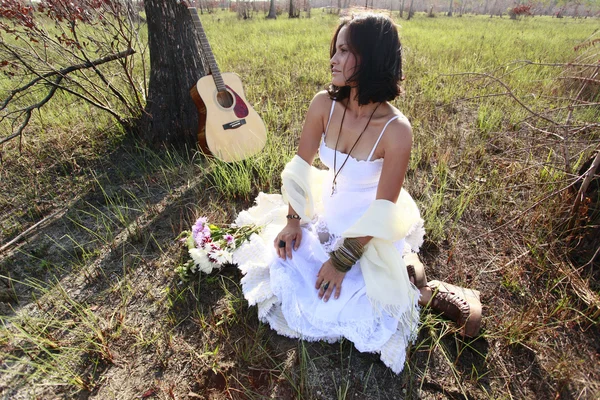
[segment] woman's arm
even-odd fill
[[[379,180],[376,199],[384,199],[395,203],[399,197],[408,167],[412,144],[412,130],[409,122],[405,119],[397,119],[388,126],[387,130],[382,139],[383,151],[383,169]]]
[[[331,106],[331,100],[325,90],[316,94],[308,109],[300,140],[297,154],[310,165],[313,162],[318,149],[328,114]],[[300,219],[287,219],[286,227],[275,237],[274,245],[279,257],[283,259],[292,258],[292,248],[297,251],[302,239],[302,232],[300,226]],[[297,214],[290,204],[288,211],[289,215]],[[284,243],[286,244],[280,247]]]
[[[376,198],[388,200],[395,203],[399,196],[408,166],[412,143],[412,131],[409,123],[405,120],[396,120],[389,125],[380,144],[382,146],[384,154],[383,169],[379,180]],[[330,259],[324,263],[319,272],[314,288],[319,289],[319,297],[327,301],[333,293],[335,299],[340,296],[341,290],[341,286],[345,273],[337,270]],[[364,247],[372,238],[371,236],[365,236],[356,238]]]
[[[388,127],[382,139],[381,144],[384,153],[383,160],[383,169],[379,180],[376,199],[384,199],[395,203],[399,196],[402,187],[409,162],[412,144],[412,130],[409,122],[405,119],[399,119],[392,122]],[[371,240],[372,236],[366,236],[357,238],[362,245],[366,245]]]
[[[324,132],[332,101],[326,91],[321,91],[315,95],[308,109],[302,131],[298,148],[297,154],[309,164],[313,162],[320,143],[321,137]]]

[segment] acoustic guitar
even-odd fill
[[[202,151],[219,159],[226,162],[240,161],[256,154],[262,150],[266,142],[267,135],[264,123],[260,117],[248,103],[245,98],[241,79],[235,73],[221,73],[215,59],[195,7],[188,7],[199,36],[202,46],[210,67],[210,74],[202,77],[190,91],[191,96],[199,112],[198,142]]]

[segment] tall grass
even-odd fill
[[[0,176],[0,240],[6,242],[55,209],[65,207],[64,229],[55,227],[0,262],[0,278],[9,288],[16,315],[2,317],[0,344],[4,372],[31,374],[29,381],[76,391],[102,390],[104,369],[117,368],[131,350],[141,351],[175,382],[187,379],[191,388],[151,386],[166,397],[193,393],[259,398],[270,390],[281,398],[327,396],[331,398],[409,396],[428,390],[454,397],[487,398],[537,396],[526,384],[531,380],[559,392],[565,384],[576,394],[592,393],[586,377],[598,378],[591,370],[572,371],[562,380],[567,364],[588,357],[572,350],[579,346],[592,353],[588,332],[597,328],[589,269],[572,270],[562,220],[568,196],[564,190],[591,153],[600,136],[593,128],[566,143],[529,127],[538,121],[506,94],[506,88],[483,73],[501,80],[523,104],[536,111],[555,109],[554,118],[564,120],[568,112],[561,98],[574,95],[560,77],[562,67],[525,64],[523,60],[549,64],[570,62],[576,55],[572,48],[595,32],[598,20],[531,18],[518,21],[490,17],[428,18],[421,14],[408,21],[398,21],[404,52],[405,94],[394,102],[413,124],[414,144],[405,186],[417,200],[426,223],[425,256],[429,277],[483,289],[486,319],[479,339],[466,342],[452,336],[455,327],[436,316],[424,313],[420,338],[411,351],[400,391],[378,362],[362,359],[347,343],[333,346],[302,343],[286,350],[241,299],[237,274],[203,276],[190,288],[176,285],[172,272],[182,255],[172,240],[200,214],[225,224],[260,191],[278,192],[280,171],[296,150],[304,116],[311,98],[329,82],[329,41],[338,17],[313,9],[312,18],[240,21],[235,14],[219,11],[201,17],[221,70],[240,74],[248,98],[267,125],[268,139],[264,152],[239,164],[228,164],[196,156],[190,161],[171,151],[156,152],[125,137],[111,119],[65,93],[34,116],[20,154],[15,143],[4,144]],[[78,274],[84,275],[84,282],[104,288],[84,300],[72,294],[53,278],[77,281]],[[573,124],[599,120],[598,108],[583,108],[573,113]],[[15,298],[37,305],[38,314],[21,312]],[[535,371],[522,368],[520,358],[533,354]],[[14,259],[26,260],[23,270],[12,269]],[[570,168],[565,167],[565,145],[571,156]],[[4,91],[12,83],[2,76],[0,86]],[[106,302],[102,316],[95,309]],[[44,301],[55,309],[45,312]],[[12,128],[1,126],[2,136]]]

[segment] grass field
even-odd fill
[[[482,334],[474,340],[461,340],[452,324],[425,309],[418,341],[410,348],[404,372],[396,377],[375,355],[359,353],[348,340],[335,344],[302,342],[278,336],[257,320],[257,311],[242,299],[238,270],[232,267],[181,285],[174,269],[187,260],[186,250],[175,238],[201,215],[226,225],[262,191],[278,193],[282,168],[293,155],[309,100],[328,83],[328,45],[338,20],[336,16],[313,9],[311,18],[242,21],[227,11],[201,16],[221,71],[235,71],[245,84],[246,95],[266,123],[270,136],[263,154],[234,166],[147,147],[124,133],[109,116],[63,92],[33,117],[19,151],[17,139],[0,146],[0,321],[0,398],[182,398],[495,399],[598,398],[600,391],[599,349],[600,293],[598,259],[600,215],[598,178],[592,183],[580,207],[573,209],[581,169],[600,144],[600,87],[580,65],[598,61],[598,20],[539,17],[516,20],[473,16],[428,18],[422,13],[409,21],[399,20],[405,59],[405,94],[394,102],[412,121],[415,143],[405,186],[415,198],[426,222],[427,238],[421,253],[429,278],[480,289],[485,310]],[[1,99],[15,81],[2,76],[0,81]],[[12,133],[11,126],[0,125],[0,138]]]

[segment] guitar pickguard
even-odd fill
[[[233,93],[235,98],[234,114],[239,118],[243,118],[248,116],[249,112],[248,107],[239,95],[228,85],[226,85],[227,89]]]

